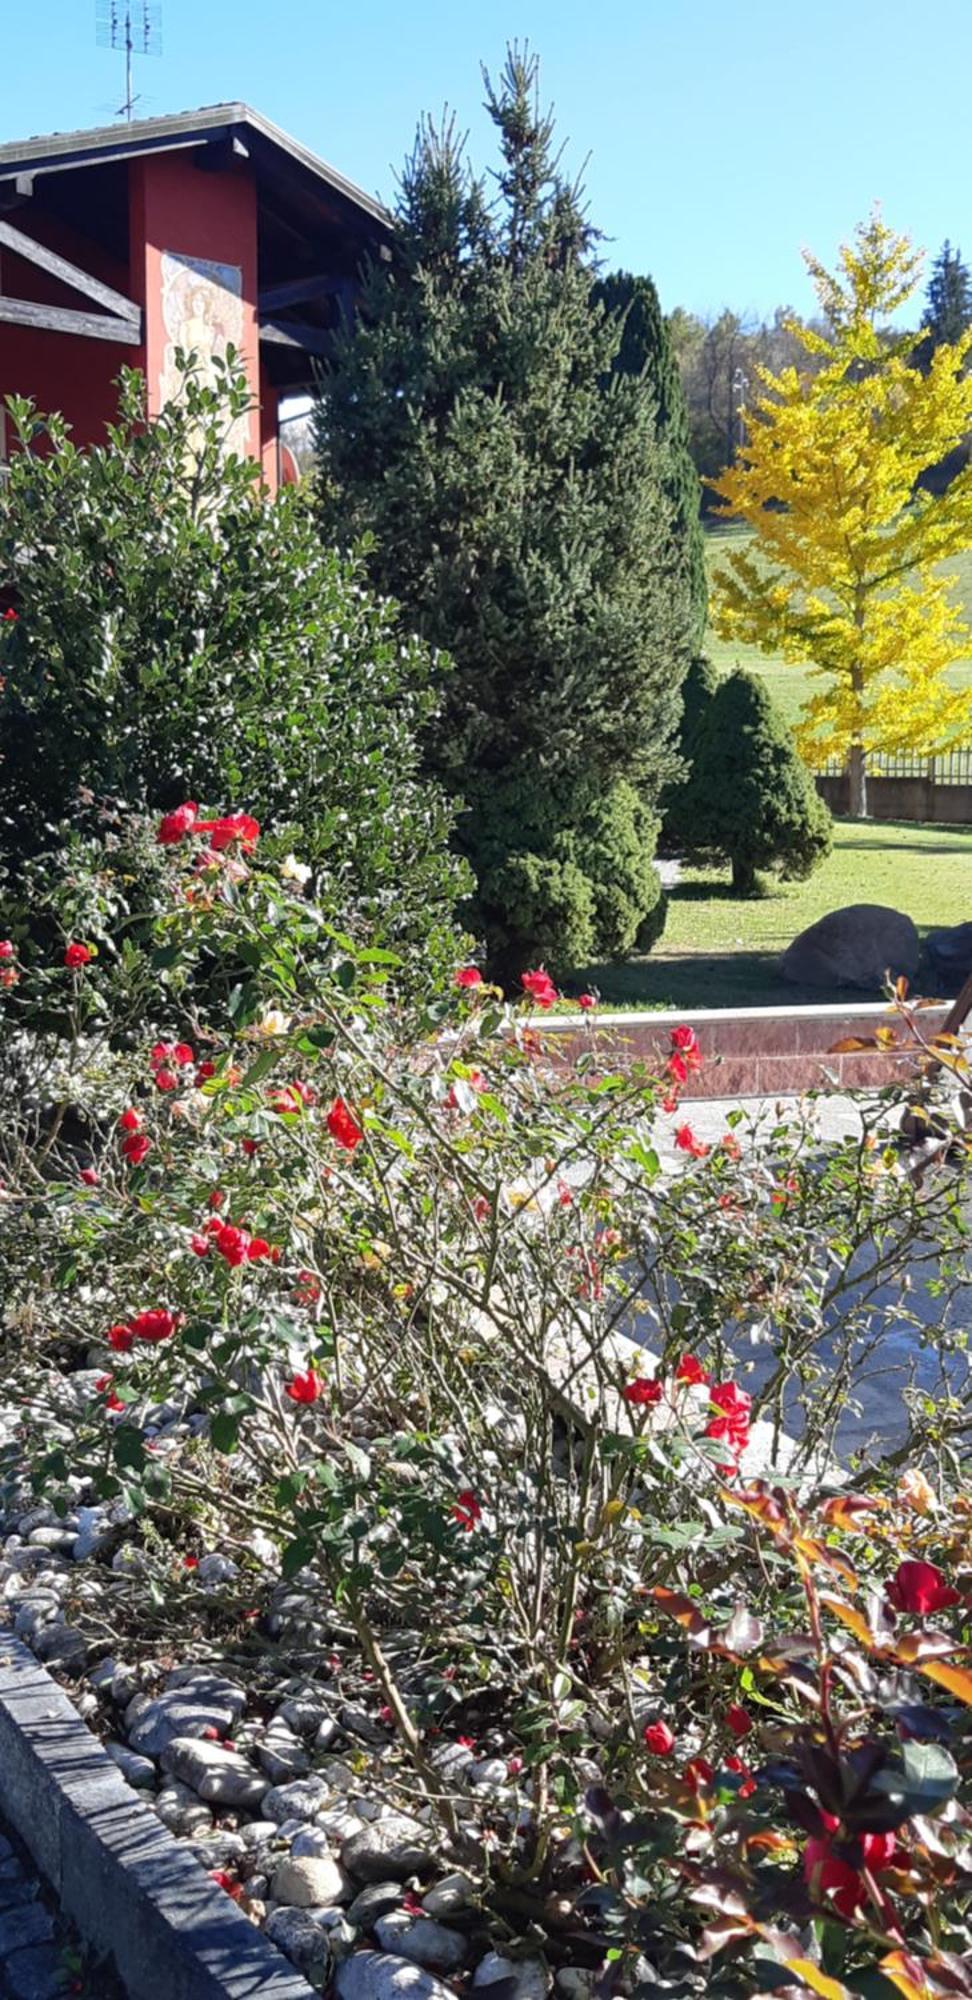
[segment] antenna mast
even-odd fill
[[[161,0],[96,0],[97,45],[125,52],[125,99],[115,115],[131,121],[138,96],[134,93],[133,58],[135,54],[159,56],[162,50],[161,21]]]

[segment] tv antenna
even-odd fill
[[[160,0],[96,0],[97,45],[125,52],[126,86],[124,103],[117,109],[116,115],[131,121],[138,98],[133,92],[133,59],[135,55],[161,55],[162,48]]]

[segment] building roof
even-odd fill
[[[184,112],[66,133],[44,135],[0,144],[0,181],[22,174],[47,175],[172,149],[187,148],[226,140],[242,153],[252,145],[257,169],[274,162],[302,179],[310,178],[369,222],[372,230],[390,227],[390,218],[384,206],[242,101],[230,102]]]

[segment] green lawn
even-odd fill
[[[833,853],[806,882],[769,885],[766,895],[750,900],[731,895],[728,869],[686,870],[670,894],[668,920],[663,938],[650,956],[621,963],[590,966],[569,983],[579,991],[584,983],[595,985],[606,1003],[626,1007],[772,1005],[786,1002],[838,1000],[846,995],[814,989],[803,992],[782,982],[777,958],[791,939],[826,912],[856,902],[886,903],[911,915],[922,935],[939,926],[972,919],[972,829],[909,824],[837,821]]]
[[[706,638],[706,649],[713,661],[725,672],[738,665],[763,676],[775,701],[791,726],[798,721],[802,705],[813,686],[812,680],[803,666],[787,665],[777,657],[765,655],[750,646],[724,642],[710,629]],[[751,538],[751,530],[731,524],[719,524],[707,533],[707,557],[710,579],[718,567],[720,552],[733,542]],[[957,579],[960,595],[972,624],[972,549],[945,566]],[[949,671],[948,678],[954,686],[972,686],[972,662],[972,658],[956,663]]]

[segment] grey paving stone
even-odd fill
[[[6,1961],[0,1973],[0,1992],[11,2000],[58,2000],[67,1990],[65,1962],[60,1948],[54,1944],[42,1944],[14,1952]]]
[[[7,1957],[25,1947],[47,1942],[53,1937],[53,1923],[46,1910],[38,1902],[0,1914],[0,1964]]]

